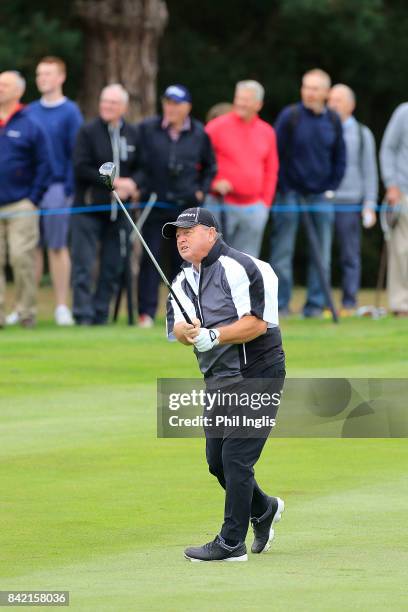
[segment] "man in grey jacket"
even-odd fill
[[[342,278],[342,309],[339,313],[343,316],[353,314],[357,303],[357,295],[360,287],[361,267],[361,219],[365,228],[371,228],[376,223],[376,209],[378,193],[378,176],[376,158],[376,149],[374,137],[370,129],[357,121],[353,115],[355,107],[355,95],[351,88],[343,84],[338,84],[332,87],[329,96],[328,106],[339,114],[342,122],[344,140],[346,145],[346,168],[344,176],[338,188],[335,193],[334,202],[337,209],[335,215],[335,232],[339,247]]]
[[[401,210],[398,222],[392,231],[391,239],[388,244],[388,257],[387,288],[389,305],[395,316],[408,317],[408,102],[398,106],[390,120],[385,131],[380,150],[380,161],[382,178],[386,189],[385,198],[390,206],[401,205]]]

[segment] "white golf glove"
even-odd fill
[[[376,215],[375,211],[368,207],[364,207],[362,213],[362,219],[363,227],[367,229],[371,228],[375,225],[376,221]]]
[[[217,329],[213,329],[201,328],[199,334],[194,339],[194,344],[199,352],[204,352],[208,351],[212,349],[219,344],[219,338],[220,333]]]

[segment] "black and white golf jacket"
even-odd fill
[[[172,283],[172,287],[184,308],[191,318],[199,318],[202,326],[208,328],[225,326],[234,322],[246,315],[253,315],[267,322],[268,326],[266,333],[247,343],[218,345],[209,351],[201,353],[195,350],[200,369],[207,382],[215,382],[221,378],[256,376],[257,363],[261,366],[284,363],[284,355],[278,319],[278,278],[269,264],[232,248],[219,239],[201,263],[199,275],[194,272],[192,264],[184,262],[181,271]],[[185,321],[174,299],[170,294],[167,303],[167,334],[169,339],[174,339],[173,328],[176,323]]]

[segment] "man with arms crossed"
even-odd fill
[[[188,346],[193,345],[200,369],[204,376],[207,391],[235,392],[248,389],[253,378],[269,394],[281,392],[285,375],[285,360],[278,323],[277,278],[269,264],[229,247],[221,238],[216,220],[206,208],[190,208],[181,213],[175,222],[167,223],[163,226],[163,234],[167,239],[176,236],[178,250],[183,259],[182,270],[171,285],[194,324],[187,324],[173,298],[169,296],[167,314],[168,336]],[[245,539],[251,519],[255,537],[251,551],[255,553],[267,551],[274,534],[273,526],[280,518],[284,508],[283,500],[265,494],[255,481],[253,468],[271,430],[270,426],[264,427],[260,433],[226,426],[216,432],[206,427],[206,454],[210,473],[214,475],[225,490],[225,508],[224,523],[220,532],[213,541],[199,547],[186,549],[185,558],[194,561],[247,561]],[[223,406],[219,405],[212,408],[208,415],[218,414]],[[233,408],[240,415],[240,404]]]

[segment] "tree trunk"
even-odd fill
[[[130,121],[136,121],[147,115],[155,114],[156,108],[156,81],[158,66],[158,45],[160,37],[166,25],[168,17],[167,7],[163,0],[76,0],[77,12],[82,22],[85,35],[85,50],[83,79],[79,102],[87,119],[98,114],[98,99],[102,88],[111,83],[121,83],[130,95],[128,116]]]

